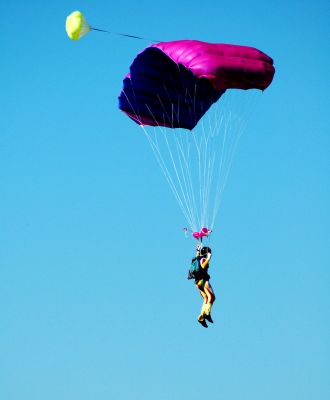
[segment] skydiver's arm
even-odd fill
[[[196,248],[196,258],[200,256],[201,254],[201,247],[202,249],[201,243],[198,242]]]
[[[208,264],[210,260],[212,255],[210,254],[212,253],[207,253],[206,258],[203,258],[201,264],[201,266],[204,270]]]

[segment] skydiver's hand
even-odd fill
[[[196,247],[196,249],[199,253],[201,250],[201,245],[199,242]]]

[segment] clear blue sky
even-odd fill
[[[329,363],[330,358],[329,275],[330,222],[329,51],[329,4],[325,0],[313,1],[156,1],[15,1],[1,2],[0,147],[0,398],[4,400],[111,400],[196,400],[202,398],[240,400],[324,400],[330,398]],[[277,73],[239,145],[212,241],[213,252],[212,279],[217,298],[213,312],[215,324],[206,331],[195,322],[202,301],[186,274],[194,243],[183,237],[181,229],[185,222],[140,130],[117,109],[117,98],[132,58],[149,43],[94,33],[75,43],[67,38],[64,28],[66,15],[77,8],[84,12],[93,26],[167,41],[187,38],[255,46],[274,58]]]

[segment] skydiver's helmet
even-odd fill
[[[212,252],[211,248],[207,247],[203,247],[201,250],[201,255],[207,255],[208,253],[212,254]]]

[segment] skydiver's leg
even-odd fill
[[[213,304],[216,298],[212,287],[209,281],[206,281],[204,287],[204,291],[207,298],[207,303]]]
[[[198,317],[198,322],[199,322],[205,327],[207,327],[207,325],[205,321],[205,315],[207,303],[208,297],[207,299],[207,294],[205,293],[203,289],[204,285],[204,281],[202,280],[196,284],[196,286],[203,299],[203,303],[202,306],[201,311]]]
[[[206,281],[204,286],[204,290],[206,297],[206,304],[204,309],[205,311],[205,320],[206,318],[209,322],[213,322],[213,321],[211,317],[211,309],[214,302],[216,298],[212,287],[209,281]]]

